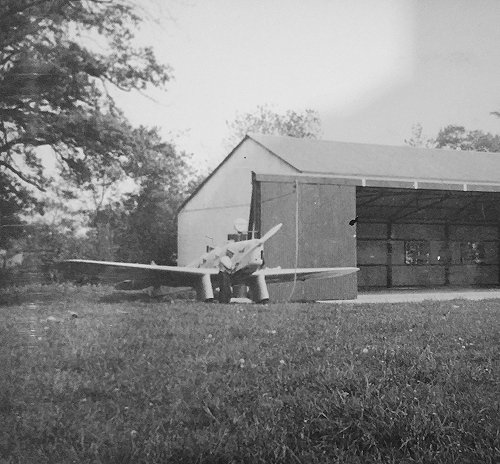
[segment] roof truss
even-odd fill
[[[357,187],[357,210],[356,214],[360,217],[360,221],[399,222],[408,222],[413,220],[417,222],[430,222],[449,223],[458,221],[474,223],[478,222],[485,223],[500,223],[500,192],[467,192],[444,190],[399,189],[375,187]]]

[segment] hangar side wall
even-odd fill
[[[325,267],[356,266],[356,245],[355,228],[348,224],[355,217],[356,199],[355,186],[328,184],[300,183],[290,182],[256,182],[255,188],[258,192],[259,204],[254,206],[260,209],[256,216],[260,215],[260,230],[264,233],[273,226],[281,222],[283,226],[279,233],[269,241],[264,251],[264,256],[267,267],[295,268],[296,243],[298,247],[298,267]],[[348,299],[354,299],[357,295],[357,282],[356,273],[332,279],[297,282],[291,300]],[[276,301],[288,300],[293,288],[293,283],[269,285],[270,297]],[[298,228],[296,237],[296,213],[298,207]],[[297,196],[296,185],[298,189],[298,205]]]
[[[249,219],[252,183],[251,171],[258,171],[273,174],[286,174],[298,172],[296,170],[251,139],[247,139],[235,149],[207,180],[178,213],[178,265],[185,265],[193,261],[206,252],[206,247],[226,243],[228,234],[234,233],[234,220],[238,218]]]

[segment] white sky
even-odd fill
[[[175,133],[178,147],[194,154],[197,166],[214,168],[228,153],[222,141],[229,135],[226,122],[234,119],[237,112],[252,111],[258,105],[269,104],[279,111],[290,109],[300,111],[309,108],[319,111],[322,123],[324,139],[343,141],[400,145],[410,136],[413,123],[422,123],[426,136],[435,136],[440,128],[453,123],[472,128],[500,133],[500,120],[488,114],[500,108],[500,1],[494,0],[269,0],[134,0],[158,14],[158,22],[151,22],[140,32],[140,41],[153,45],[160,60],[173,66],[175,78],[164,93],[156,90],[149,93],[155,100],[132,94],[120,94],[117,101],[134,124],[158,125],[166,138]]]

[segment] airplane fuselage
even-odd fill
[[[222,246],[217,247],[204,254],[198,259],[188,265],[188,267],[205,268],[217,268],[235,277],[243,274],[247,275],[251,274],[262,267],[264,263],[263,258],[263,245],[260,239],[253,239],[249,240],[236,242],[230,242]]]

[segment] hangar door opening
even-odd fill
[[[358,287],[367,289],[387,287],[431,287],[448,286],[453,287],[500,286],[500,192],[474,192],[372,187],[356,187],[357,243]]]

